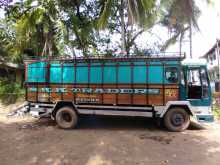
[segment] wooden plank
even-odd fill
[[[129,94],[118,94],[118,104],[131,104],[131,96],[133,95]]]
[[[116,94],[103,94],[103,104],[116,104]]]
[[[148,105],[147,102],[151,105],[162,105],[163,101],[163,96],[162,85],[154,84],[150,84],[148,85],[149,89],[160,89],[160,93],[159,95],[155,94],[153,95],[141,94],[118,94],[118,104],[123,104],[132,105],[132,103],[135,105]],[[80,88],[88,88],[88,84],[68,84],[70,85],[64,84],[63,86],[58,84],[51,84],[50,86],[53,92],[50,94],[52,103],[53,102],[57,102],[55,101],[61,100],[61,93],[56,93],[56,88],[64,88],[69,92],[63,93],[63,99],[67,101],[73,101],[74,99],[74,95],[75,95],[72,91],[73,87]],[[106,94],[108,93],[102,94],[87,94],[77,93],[76,96],[78,98],[96,98],[97,104],[102,104],[102,95],[103,95],[103,104],[115,104],[117,103],[116,98],[117,100],[116,94]],[[168,84],[170,85],[165,85],[165,102],[173,100],[173,101],[178,100],[177,94],[178,96],[179,94],[179,89],[178,85],[174,84]],[[120,84],[119,83],[118,88],[116,88],[116,84],[103,84],[103,89],[133,89],[131,84]],[[27,92],[27,100],[32,101],[37,101],[36,98],[36,92]],[[140,88],[141,89],[146,89],[146,84],[134,84],[133,86],[135,90],[136,89]],[[96,88],[102,89],[102,85],[100,84],[91,84],[89,87],[93,89],[98,89]],[[41,88],[47,88],[48,86],[43,84],[39,84],[38,87],[39,94],[41,94]],[[36,85],[27,85],[28,88],[32,88],[36,87]],[[173,90],[175,97],[171,94]],[[44,94],[48,94],[48,98],[49,97],[49,93]]]

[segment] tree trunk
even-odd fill
[[[121,22],[121,50],[122,52],[127,54],[126,49],[126,36],[125,32],[126,34],[125,29],[125,19],[124,21],[125,17],[124,19],[124,14],[125,0],[121,0],[120,8],[119,11]]]
[[[48,56],[50,57],[54,56],[55,51],[54,50],[53,44],[54,40],[54,36],[53,25],[51,21],[50,22],[50,26],[49,24],[50,28],[50,29],[47,35],[48,43],[47,47],[48,45]]]
[[[48,45],[48,51],[49,57],[52,57],[53,55],[53,47],[51,41],[52,40],[49,40]]]
[[[40,56],[44,53],[41,52],[43,52],[45,43],[45,39],[43,29],[43,24],[38,24],[37,26],[36,24],[37,34],[37,55]]]
[[[46,52],[47,46],[47,39],[46,37],[43,49],[41,53],[41,56],[44,56]]]
[[[131,26],[130,30],[127,30],[127,35],[126,48],[127,56],[131,55],[130,54],[130,50],[133,44],[132,41],[133,36],[132,38],[132,36],[134,32],[133,29],[133,24],[129,25]],[[129,26],[128,24],[127,26]]]

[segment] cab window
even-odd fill
[[[178,69],[175,67],[167,67],[165,70],[165,77],[167,82],[170,83],[177,83],[178,81]]]

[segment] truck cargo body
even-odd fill
[[[187,64],[183,65],[180,58],[105,58],[101,59],[91,58],[89,59],[49,60],[44,59],[40,60],[32,60],[26,61],[26,100],[30,103],[30,107],[37,109],[43,113],[51,113],[53,118],[56,111],[67,103],[69,106],[70,102],[78,114],[97,114],[110,115],[137,116],[156,117],[163,118],[170,106],[183,107],[188,113],[197,117],[194,112],[199,106],[207,109],[205,113],[200,113],[204,120],[212,120],[213,116],[208,113],[211,101],[210,87],[206,71],[205,65],[195,65],[191,66]],[[196,85],[192,86],[188,81],[190,74],[189,70],[196,70],[200,75],[205,71],[206,86],[202,85]],[[203,83],[201,78],[200,82]]]

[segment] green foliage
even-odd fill
[[[1,78],[0,81],[0,98],[2,102],[2,103],[7,104],[15,103],[18,98],[24,97],[24,90],[25,89],[21,88],[21,84],[19,84],[15,82],[10,81],[10,79],[6,78]]]
[[[12,55],[14,55],[15,47],[14,48],[16,37],[15,32],[13,28],[13,27],[9,21],[5,20],[0,20],[0,56],[3,58],[8,58],[12,61],[13,61],[17,60],[18,56],[17,58]]]
[[[213,102],[212,109],[214,113],[214,115],[218,118],[220,118],[220,92],[213,92],[212,94]]]
[[[154,24],[157,17],[156,6],[156,0],[128,0],[128,14],[131,18],[131,20],[132,22],[137,24],[141,27],[149,28],[150,27]]]
[[[7,10],[7,19],[12,20],[15,26],[13,27],[15,32],[16,38],[15,48],[14,49],[18,48],[17,54],[25,54],[27,49],[33,53],[30,54],[39,55],[50,55],[50,56],[59,54],[60,52],[64,52],[63,49],[67,33],[58,6],[57,1],[53,0],[27,0],[23,2],[18,2],[11,6]]]
[[[201,12],[199,8],[196,4],[196,0],[161,0],[160,17],[160,22],[162,26],[166,27],[173,32],[171,38],[167,40],[162,48],[163,51],[167,49],[170,45],[172,45],[176,43],[179,38],[182,42],[182,40],[190,28],[191,25],[195,30],[199,31],[199,28],[197,20],[201,14]],[[209,0],[204,0],[209,4],[212,2]]]
[[[66,46],[77,49],[82,51],[85,56],[89,54],[91,52],[93,52],[97,50],[97,45],[99,44],[102,39],[101,39],[97,30],[97,21],[99,16],[100,4],[94,1],[87,1],[83,0],[79,1],[70,1],[60,0],[59,2],[60,8],[65,14],[65,20],[64,24],[66,25],[68,33],[69,33],[69,39],[66,43]]]
[[[113,4],[113,0],[106,0],[106,2],[104,2],[103,9],[102,13],[98,21],[98,25],[97,23],[98,28],[103,29],[105,28],[108,23],[108,20],[111,15],[113,11],[112,8]]]
[[[113,16],[116,16],[114,12],[115,12],[114,7],[119,8],[121,7],[121,3],[124,3],[124,5],[126,8],[124,9],[127,14],[129,22],[129,24],[136,24],[140,26],[140,27],[144,27],[149,28],[155,21],[157,16],[156,7],[156,0],[140,0],[142,1],[137,0],[119,1],[109,0],[105,0],[103,4],[100,18],[98,22],[98,26],[100,29],[104,29],[107,25],[109,23],[109,19]]]
[[[136,38],[159,23],[165,27],[174,29],[174,35],[164,44],[163,49],[176,42],[179,37],[184,35],[187,31],[189,26],[189,20],[192,20],[194,27],[198,29],[197,20],[200,14],[200,10],[196,5],[194,0],[121,0],[119,1],[113,0],[41,0],[26,0],[16,2],[5,7],[6,14],[4,19],[0,21],[0,50],[1,56],[5,56],[12,61],[21,62],[24,56],[52,56],[65,55],[71,49],[72,55],[76,55],[75,50],[80,51],[86,56],[90,53],[109,52],[116,50],[120,50],[129,52],[132,48],[132,52],[137,51]],[[121,35],[121,39],[122,43],[112,42],[112,38],[116,35]],[[105,34],[100,33],[99,29],[104,30]],[[210,0],[206,0],[209,4]],[[174,17],[176,21],[172,21]]]

